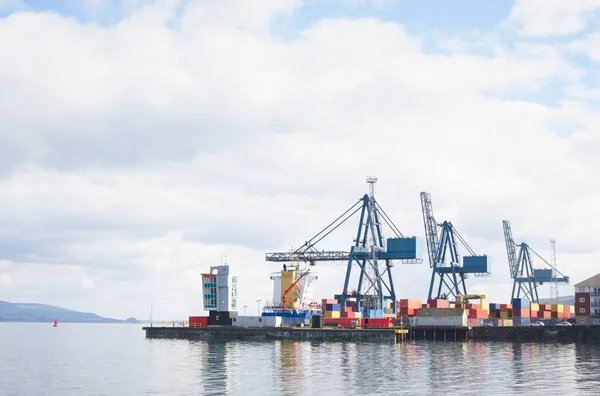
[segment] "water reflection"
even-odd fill
[[[577,392],[579,393],[586,392],[590,393],[595,392],[596,394],[600,393],[599,386],[600,388],[600,348],[591,348],[587,345],[577,345],[574,349],[575,356],[574,367],[574,374]]]
[[[417,341],[403,344],[332,342],[280,342],[149,340],[144,338],[136,327],[63,325],[56,331],[48,332],[47,326],[28,326],[0,324],[0,395],[102,395],[241,395],[245,396],[296,395],[449,395],[597,395],[600,384],[600,346],[575,344]]]
[[[600,361],[600,346],[576,346],[572,344],[503,343],[485,342],[410,342],[405,344],[277,341],[269,342],[236,342],[190,342],[190,355],[196,366],[197,388],[204,395],[239,394],[250,395],[271,395],[328,394],[360,395],[381,394],[426,395],[439,393],[469,395],[542,395],[561,392],[593,395],[600,384],[600,374],[596,369]]]
[[[293,395],[298,394],[298,390],[296,387],[301,373],[299,369],[300,359],[300,342],[288,342],[284,341],[275,343],[276,349],[279,349],[279,361],[277,362],[280,370],[279,381],[283,395]]]

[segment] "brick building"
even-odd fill
[[[600,325],[600,273],[575,285],[575,307],[576,325]]]

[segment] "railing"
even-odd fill
[[[173,321],[171,322],[161,322],[157,323],[157,322],[150,323],[145,325],[145,327],[202,327],[198,325],[193,326],[189,326],[189,323],[186,321]]]

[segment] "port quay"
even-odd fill
[[[502,233],[506,246],[507,269],[513,283],[508,303],[488,303],[484,294],[467,293],[467,279],[491,276],[487,254],[476,254],[451,222],[434,219],[431,197],[427,192],[420,192],[427,256],[432,273],[426,284],[428,293],[426,300],[397,298],[392,273],[396,264],[422,264],[421,238],[403,235],[375,198],[374,189],[377,178],[366,178],[370,190],[352,206],[299,248],[286,252],[266,253],[266,261],[280,264],[280,270],[269,275],[273,283],[273,299],[266,301],[258,316],[239,315],[237,277],[227,262],[212,267],[202,275],[203,305],[209,316],[190,316],[185,325],[161,326],[150,325],[143,328],[147,338],[206,340],[281,340],[407,342],[428,340],[454,342],[485,341],[598,343],[600,339],[600,317],[595,317],[591,305],[600,294],[600,274],[575,285],[577,301],[573,304],[559,304],[557,291],[550,303],[540,301],[538,289],[545,284],[557,290],[559,284],[569,284],[570,278],[557,269],[554,239],[550,239],[553,257],[548,261],[525,242],[515,243],[510,222],[502,221]],[[313,286],[320,276],[314,270],[318,262],[344,262],[348,264],[341,293],[318,300],[313,297]],[[323,249],[314,247],[354,215],[359,217],[357,233],[348,251]],[[353,270],[359,284],[351,284]]]

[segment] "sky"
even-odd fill
[[[571,285],[560,287],[560,295],[573,294],[572,285],[599,272],[598,236],[600,232],[600,115],[600,0],[433,1],[401,0],[222,0],[218,1],[148,0],[0,0],[0,301],[45,303],[117,318],[149,318],[152,304],[154,317],[168,320],[203,314],[200,274],[225,258],[239,282],[240,307],[255,315],[258,299],[272,299],[270,273],[279,270],[279,264],[264,261],[266,252],[288,251],[303,244],[368,192],[366,176],[377,176],[376,199],[404,234],[424,237],[419,192],[430,192],[436,220],[450,220],[476,253],[490,256],[492,277],[467,279],[469,293],[485,293],[489,302],[508,302],[511,290],[501,220],[510,220],[516,242],[525,241],[549,261],[551,237],[556,239],[557,267],[571,278]],[[398,297],[426,299],[431,272],[425,255],[423,264],[395,266],[393,275]],[[320,263],[315,297],[325,299],[342,290],[346,263]],[[349,249],[358,224],[358,218],[317,245],[324,250]],[[540,297],[550,296],[549,285],[540,286]]]

